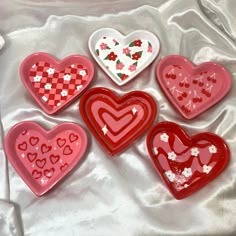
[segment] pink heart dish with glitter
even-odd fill
[[[230,75],[226,69],[221,65],[214,62],[206,62],[199,65],[195,66],[184,57],[177,55],[171,55],[165,57],[158,63],[156,71],[157,79],[162,89],[170,101],[179,112],[187,119],[191,119],[199,115],[218,102],[227,94],[231,87],[232,80]]]
[[[12,165],[24,181],[37,196],[41,196],[51,189],[54,185],[68,174],[82,158],[87,148],[87,136],[84,130],[78,125],[74,123],[63,123],[55,127],[51,130],[47,131],[36,123],[25,121],[17,124],[10,129],[5,139],[5,150],[8,158]]]
[[[96,31],[90,36],[88,45],[92,55],[99,65],[106,73],[117,85],[121,86],[129,82],[148,66],[150,65],[157,56],[160,50],[160,42],[158,38],[152,33],[148,31],[142,30],[135,31],[125,36],[116,30],[111,28],[103,28]]]
[[[225,169],[229,162],[230,156],[230,151],[227,145],[222,138],[212,133],[200,133],[190,137],[181,127],[174,123],[170,122],[160,122],[150,130],[147,136],[147,145],[150,156],[157,171],[172,194],[177,199],[181,199],[186,197],[199,190],[214,179]]]
[[[44,111],[49,114],[53,114],[69,104],[74,100],[88,87],[92,80],[94,73],[94,67],[90,60],[87,57],[79,55],[72,55],[65,58],[61,61],[57,61],[50,55],[46,53],[39,52],[29,55],[22,63],[20,69],[20,75],[23,83],[32,96]]]

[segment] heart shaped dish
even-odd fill
[[[110,90],[105,88],[92,88],[85,93],[81,98],[80,105],[80,113],[86,125],[100,143],[110,155],[114,155],[120,152],[131,144],[149,128],[153,122],[156,116],[157,110],[156,104],[153,98],[147,93],[140,91],[134,91],[126,94],[121,97],[118,96]]]
[[[169,100],[180,113],[187,119],[191,119],[199,115],[217,103],[227,94],[231,87],[232,80],[229,73],[222,65],[212,62],[208,62],[195,66],[184,57],[177,55],[172,55],[165,57],[158,63],[156,71],[157,79],[162,89]]]
[[[216,135],[211,133],[200,133],[194,136],[190,137],[181,127],[174,123],[170,122],[160,122],[150,130],[147,136],[147,145],[150,156],[157,171],[172,194],[177,199],[182,199],[199,190],[218,176],[226,167],[230,158],[230,151],[223,139]]]
[[[111,28],[103,28],[96,31],[90,36],[88,44],[90,52],[99,65],[105,72],[117,85],[121,86],[129,82],[148,66],[150,65],[157,56],[160,50],[160,42],[158,38],[152,33],[148,31],[141,30],[135,31],[126,36],[123,35],[116,30]]]
[[[88,87],[92,80],[94,73],[94,68],[92,63],[87,57],[79,55],[72,55],[63,59],[62,61],[57,61],[50,55],[46,53],[38,52],[40,53],[35,53],[27,57],[22,63],[20,69],[20,73],[22,81],[25,86],[32,96],[44,111],[49,114],[53,114],[60,110],[71,103],[75,99]]]
[[[36,123],[27,121],[25,122],[21,122],[12,127],[5,138],[5,150],[8,158],[12,165],[24,181],[37,196],[41,196],[51,189],[54,185],[68,174],[76,165],[80,161],[84,154],[87,147],[87,136],[84,130],[78,125],[74,123],[62,123],[51,130],[47,131]]]

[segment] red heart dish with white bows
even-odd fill
[[[78,125],[74,123],[63,123],[57,126],[53,129],[49,131],[44,130],[41,126],[33,122],[21,122],[12,127],[5,139],[5,150],[8,158],[12,165],[24,181],[37,196],[41,196],[51,189],[56,183],[69,173],[81,159],[84,154],[87,147],[87,136],[84,130]]]
[[[176,199],[182,199],[199,190],[218,176],[226,167],[229,161],[230,155],[229,148],[222,138],[212,133],[201,133],[191,137],[179,126],[177,124],[170,122],[160,122],[150,130],[147,136],[147,145],[149,153],[156,169],[170,191]]]
[[[92,63],[87,57],[79,55],[72,55],[63,59],[62,61],[56,61],[50,54],[40,52],[32,54],[25,59],[22,63],[20,69],[20,73],[22,81],[32,96],[44,111],[49,114],[53,114],[68,105],[84,91],[88,86],[91,82],[94,74],[94,68]]]
[[[135,91],[128,93],[121,97],[119,97],[110,90],[105,88],[94,88],[89,90],[81,97],[80,104],[80,113],[87,126],[100,143],[110,155],[114,155],[120,152],[132,143],[148,129],[155,119],[157,111],[156,104],[153,98],[145,92]]]
[[[227,94],[231,87],[231,77],[227,70],[222,65],[212,62],[208,62],[195,66],[184,57],[177,55],[171,55],[163,58],[159,63],[156,71],[157,79],[162,89],[170,101],[179,112],[187,119],[191,119],[197,116],[218,102]]]

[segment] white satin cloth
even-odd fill
[[[1,125],[0,148],[0,235],[29,236],[79,236],[112,236],[120,235],[135,236],[168,235],[236,235],[236,156],[236,92],[235,88],[236,72],[236,19],[235,15],[236,1],[232,0],[156,0],[121,0],[117,1],[95,0],[69,1],[55,0],[14,0],[10,1],[2,0],[0,4],[0,32],[6,40],[5,46],[0,52],[0,109]],[[78,111],[78,100],[57,115],[49,116],[42,111],[23,86],[19,74],[19,66],[23,59],[33,52],[42,51],[49,53],[60,59],[72,54],[82,54],[92,59],[87,46],[89,36],[96,30],[103,27],[112,27],[125,34],[142,29],[150,31],[157,35],[161,42],[161,52],[153,64],[144,71],[134,80],[125,86],[117,87],[94,62],[96,72],[92,86],[105,86],[120,94],[135,90],[142,90],[152,95],[158,104],[159,112],[155,122],[166,120],[175,122],[185,128],[188,133],[193,134],[200,132],[210,131],[219,135],[228,143],[232,154],[229,166],[219,177],[201,190],[187,198],[179,201],[174,199],[157,174],[148,154],[145,143],[146,134],[140,138],[124,152],[113,158],[108,155],[89,132],[82,120]],[[24,120],[33,120],[48,129],[62,122],[72,121],[81,124],[89,134],[90,144],[85,158],[68,176],[46,195],[40,198],[35,196],[8,162],[3,149],[4,136],[14,124]],[[164,95],[155,79],[155,69],[160,58],[172,54],[180,54],[199,64],[206,61],[215,61],[224,65],[232,75],[233,83],[231,91],[221,102],[191,121],[185,120],[173,107]]]
[[[0,49],[2,49],[5,43],[5,41],[1,35],[0,36]]]

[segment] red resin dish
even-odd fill
[[[81,97],[80,104],[80,113],[87,126],[100,143],[110,155],[114,155],[120,152],[127,147],[146,131],[153,122],[156,116],[157,111],[156,104],[153,98],[145,92],[135,91],[128,93],[121,97],[119,97],[110,90],[105,88],[94,88],[89,90]]]
[[[72,55],[63,59],[62,61],[56,61],[50,54],[40,52],[32,54],[25,59],[22,63],[20,69],[20,74],[22,81],[29,92],[39,105],[46,113],[51,114],[55,113],[64,107],[68,105],[82,93],[88,86],[91,82],[94,74],[94,67],[90,60],[87,57],[79,55]]]
[[[84,130],[78,125],[74,123],[62,123],[48,132],[35,122],[21,122],[12,127],[5,139],[5,150],[8,158],[12,165],[24,181],[37,196],[41,196],[51,189],[54,185],[69,173],[81,159],[85,152],[87,145],[87,136]]]
[[[231,77],[227,70],[222,65],[212,62],[208,62],[195,66],[184,57],[177,55],[171,55],[162,59],[157,66],[156,73],[157,79],[162,89],[170,101],[179,112],[187,119],[192,119],[208,109],[218,102],[227,94],[231,87]]]
[[[217,135],[210,133],[201,133],[191,137],[179,126],[177,124],[170,122],[160,122],[150,130],[147,136],[147,145],[149,153],[156,169],[159,174],[172,194],[177,199],[182,199],[197,191],[213,180],[226,168],[230,158],[230,152],[226,143]]]

